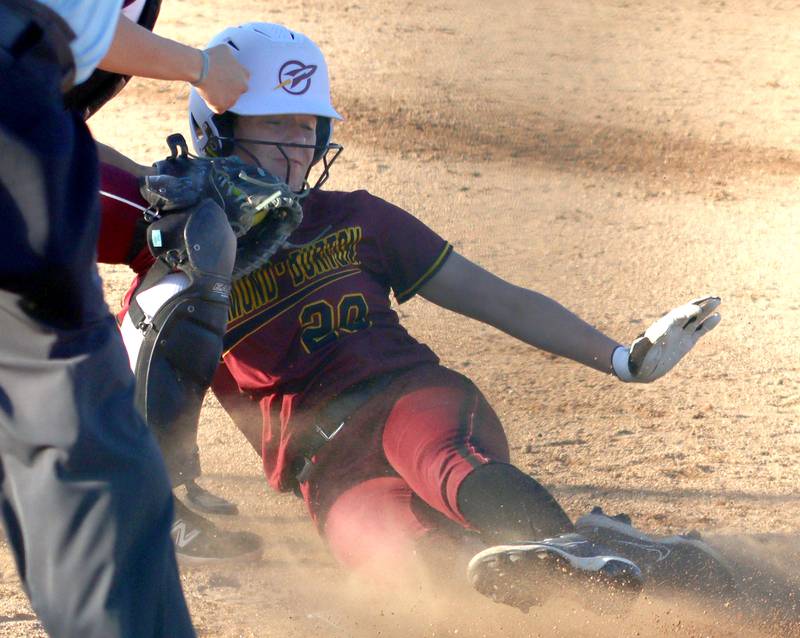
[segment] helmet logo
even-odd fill
[[[308,91],[311,85],[311,78],[317,70],[317,65],[306,65],[299,61],[295,60],[291,60],[284,63],[281,67],[278,74],[279,84],[275,86],[273,90],[281,88],[288,93],[295,95],[301,95]]]

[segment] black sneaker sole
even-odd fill
[[[234,564],[261,560],[263,552],[263,548],[229,557],[219,557],[197,556],[182,553],[176,548],[175,554],[179,564],[189,567],[195,567],[211,565]]]
[[[192,489],[187,488],[186,493],[186,500],[196,509],[206,514],[233,516],[238,515],[238,509],[237,505],[219,496],[210,493],[202,488]]]
[[[252,561],[260,559],[263,552],[263,539],[257,535],[247,531],[229,532],[215,528],[210,537],[208,528],[199,530],[196,526],[187,528],[183,520],[178,520],[174,523],[170,533],[176,557],[181,565],[192,566],[229,563],[240,563],[244,561]]]
[[[575,597],[599,611],[596,600],[587,599],[586,594],[598,595],[603,598],[615,597],[614,605],[608,605],[609,610],[618,613],[620,602],[626,609],[642,590],[643,582],[641,572],[635,564],[623,558],[598,556],[586,558],[575,556],[555,547],[532,544],[492,546],[474,556],[468,566],[468,577],[477,591],[497,602],[516,607],[524,612],[556,593],[565,594]]]

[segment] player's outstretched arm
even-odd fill
[[[109,51],[99,65],[101,69],[112,72],[156,79],[186,81],[194,84],[211,109],[218,113],[228,110],[247,88],[250,73],[238,63],[228,45],[222,45],[203,51],[157,35],[121,15],[116,32]]]
[[[436,274],[420,289],[420,295],[438,305],[489,324],[535,347],[573,360],[603,372],[616,374],[623,381],[650,382],[664,375],[691,349],[698,339],[719,324],[719,314],[712,314],[719,304],[719,299],[711,297],[691,302],[672,311],[657,321],[628,348],[613,340],[549,297],[509,283],[454,252]]]

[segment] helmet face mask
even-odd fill
[[[330,167],[343,149],[340,145],[331,143],[332,119],[342,119],[331,105],[327,65],[320,49],[305,36],[279,25],[264,23],[249,23],[224,30],[209,42],[208,47],[225,44],[231,47],[235,56],[251,73],[248,89],[230,110],[222,114],[213,113],[193,88],[190,94],[189,107],[192,138],[196,154],[203,156],[227,156],[235,153],[247,161],[262,165],[246,145],[274,145],[287,161],[286,179],[291,169],[285,148],[314,148],[313,158],[304,178],[304,189],[308,186],[307,181],[312,167],[322,160],[322,171],[312,188],[318,188],[328,179]],[[299,144],[262,139],[237,138],[235,133],[237,116],[260,116],[265,115],[311,115],[317,117],[315,144]]]
[[[303,178],[304,190],[308,188],[318,188],[329,178],[329,168],[343,150],[341,145],[329,142],[322,146],[318,144],[305,144],[286,142],[276,142],[267,140],[230,137],[232,138],[219,138],[223,144],[233,144],[234,152],[244,159],[264,169],[258,158],[248,149],[245,145],[265,145],[274,146],[280,153],[286,162],[286,171],[284,176],[278,175],[285,183],[290,184],[291,172],[290,159],[285,150],[287,148],[314,149],[314,158],[310,164]],[[313,186],[309,186],[308,179],[312,169],[321,159],[323,166],[322,170]]]

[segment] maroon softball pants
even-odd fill
[[[311,514],[337,560],[351,569],[400,568],[414,555],[420,539],[444,526],[468,528],[468,523],[459,511],[457,500],[459,487],[466,476],[477,467],[492,462],[509,463],[509,450],[507,440],[499,419],[482,394],[468,378],[441,366],[424,366],[398,376],[389,387],[372,398],[352,414],[342,432],[318,453],[313,477],[300,488]]]

